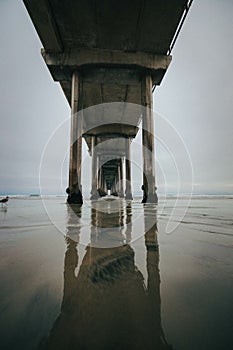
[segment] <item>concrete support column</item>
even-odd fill
[[[92,181],[91,198],[89,199],[96,199],[99,197],[97,189],[98,179],[98,162],[96,150],[96,145],[97,143],[96,136],[92,136],[92,173]]]
[[[117,183],[117,174],[116,172],[115,176],[111,189],[111,193],[112,195],[116,195],[117,191],[117,185],[116,187]]]
[[[107,195],[108,191],[107,184],[106,180],[104,176],[104,171],[102,172],[103,176],[103,181],[104,187],[104,191]]]
[[[119,169],[117,165],[117,171],[115,177],[115,185],[116,193],[119,197],[119,189],[120,191],[119,184]]]
[[[71,204],[83,204],[82,192],[81,183],[81,175],[82,153],[82,117],[81,112],[78,114],[80,104],[79,99],[80,98],[79,91],[79,85],[80,85],[78,72],[76,70],[72,76],[71,106],[71,139],[70,152],[69,175],[69,186],[66,191],[68,195],[67,202]]]
[[[127,138],[126,141],[126,155],[125,159],[126,173],[126,185],[125,198],[128,199],[132,200],[133,199],[132,195],[131,180],[131,160],[130,143],[130,138]]]
[[[98,192],[99,196],[103,197],[104,196],[107,194],[107,189],[105,188],[106,186],[105,187],[104,175],[102,166],[100,166],[98,174]]]
[[[104,196],[107,195],[107,187],[106,182],[104,176],[103,168],[101,168],[101,184],[102,184],[101,186],[103,193]]]
[[[117,187],[116,188],[118,196],[119,196],[120,192],[120,178],[119,167],[119,163],[117,166],[117,172],[116,177]]]
[[[144,192],[142,203],[157,203],[158,201],[156,192],[155,177],[155,164],[154,141],[154,135],[153,112],[153,107],[152,103],[153,99],[152,92],[152,79],[150,75],[148,75],[143,78],[142,83],[142,105],[144,106],[143,110],[142,125],[142,135],[143,157],[143,184],[142,188]]]
[[[124,196],[123,179],[123,158],[120,158],[120,161],[118,167],[118,194],[120,198],[123,198]]]
[[[103,186],[102,171],[102,167],[100,167],[98,171],[98,183],[97,188],[98,192],[99,190],[103,190]],[[99,160],[100,162],[100,159]]]

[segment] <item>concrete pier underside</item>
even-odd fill
[[[92,183],[91,198],[95,199],[106,194],[110,190],[112,194],[132,200],[131,177],[131,165],[130,150],[132,142],[138,131],[138,126],[142,120],[143,176],[143,202],[157,202],[155,178],[154,137],[152,94],[153,87],[160,84],[171,60],[170,47],[182,17],[189,1],[179,0],[157,0],[133,1],[129,0],[95,1],[80,0],[76,1],[40,0],[23,0],[43,44],[42,55],[55,81],[59,82],[71,107],[71,137],[68,202],[82,204],[81,168],[82,164],[82,138],[86,141],[92,160]],[[112,112],[109,104],[117,102],[121,105],[134,104],[143,106],[142,113],[133,113],[131,108],[120,108],[118,113]],[[101,113],[96,114],[93,123],[93,111],[92,107],[98,105],[103,106]]]

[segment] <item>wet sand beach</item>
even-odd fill
[[[7,207],[0,208],[0,318],[1,350],[28,349],[167,349],[187,350],[231,349],[233,341],[232,329],[233,281],[232,277],[233,257],[233,221],[232,217],[233,199],[229,197],[210,197],[194,197],[188,206],[186,214],[174,231],[168,232],[168,221],[174,224],[180,220],[179,213],[183,213],[188,201],[184,200],[178,203],[179,210],[171,215],[175,202],[175,198],[161,199],[158,206],[140,204],[139,198],[132,202],[122,200],[108,201],[85,201],[82,208],[66,206],[64,197],[49,197],[43,202],[41,198],[19,197],[11,198]]]

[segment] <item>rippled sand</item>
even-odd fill
[[[64,198],[48,198],[43,201],[39,198],[23,198],[11,198],[7,207],[0,208],[0,321],[1,349],[128,349],[174,349],[187,350],[230,349],[233,342],[232,330],[233,262],[233,198],[218,197],[193,198],[189,205],[186,199],[179,200],[175,211],[176,198],[160,199],[159,206],[142,205],[137,197],[132,203],[121,200],[91,202],[86,200],[82,208],[66,206]]]

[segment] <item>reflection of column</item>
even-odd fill
[[[67,223],[66,238],[67,249],[65,254],[64,277],[64,290],[63,295],[62,308],[66,308],[68,310],[73,306],[70,302],[75,290],[76,282],[75,270],[78,265],[78,253],[77,248],[79,241],[81,226],[80,220],[81,220],[82,211],[81,207],[71,205],[71,206],[67,207]]]
[[[158,240],[157,233],[158,235],[157,227],[157,223],[149,222],[151,226],[145,234],[145,243],[147,250],[147,261],[148,283],[148,296],[151,297],[151,302],[156,305],[160,305],[160,285],[159,262],[159,253]],[[157,313],[157,315],[160,321],[160,308]],[[145,212],[145,221],[147,220],[146,215],[147,215]],[[155,211],[155,218],[157,214]],[[146,227],[146,222],[145,225]]]
[[[157,245],[157,232],[156,225],[151,225],[150,212],[155,220],[156,214],[145,206],[145,223],[147,256],[148,290],[145,289],[143,274],[136,268],[134,251],[129,244],[124,244],[121,240],[113,242],[113,238],[116,239],[116,233],[110,230],[120,224],[122,211],[119,206],[119,212],[113,212],[109,215],[106,211],[99,211],[94,204],[92,210],[92,230],[91,243],[87,247],[77,275],[77,250],[74,242],[69,241],[65,259],[64,278],[64,295],[60,314],[53,326],[43,349],[50,350],[59,349],[66,350],[68,345],[68,349],[103,349],[148,349],[172,350],[172,347],[167,344],[160,321],[160,298],[159,289],[160,281],[158,264],[160,259]],[[106,235],[109,235],[111,246],[107,244]],[[114,334],[117,328],[117,347]],[[95,336],[90,338],[90,328]],[[71,226],[68,231],[74,227],[70,221]],[[130,202],[128,207],[130,211]],[[97,201],[97,205],[101,203]]]
[[[81,175],[82,153],[82,119],[80,114],[81,113],[77,114],[79,109],[80,104],[79,99],[79,80],[78,73],[79,72],[75,71],[72,76],[72,82],[71,105],[71,139],[70,154],[69,177],[69,187],[67,190],[68,196],[67,203],[83,204],[83,200],[81,190]]]
[[[148,278],[147,286],[148,296],[148,301],[150,306],[151,314],[150,312],[151,321],[151,325],[159,337],[161,342],[161,349],[166,350],[172,350],[172,348],[166,341],[161,323],[161,307],[160,284],[159,257],[158,233],[157,224],[157,208],[153,205],[149,207],[144,207],[144,215],[145,237],[145,243],[147,251],[147,258],[146,262]]]
[[[91,195],[91,199],[96,199],[99,197],[98,194],[97,190],[98,172],[98,164],[97,160],[96,143],[97,143],[96,136],[92,136],[92,173],[92,186]]]
[[[127,138],[126,141],[126,176],[126,193],[125,198],[128,199],[133,199],[132,195],[131,182],[131,160],[130,143],[130,138]]]
[[[91,237],[90,235],[91,240],[91,244],[95,245],[98,240],[98,230],[97,232],[98,227],[97,216],[98,214],[96,208],[95,209],[92,205],[91,214],[91,224],[90,231]]]
[[[142,131],[143,158],[143,186],[142,188],[144,192],[143,203],[157,203],[158,200],[156,192],[155,181],[155,170],[154,137],[153,115],[152,96],[152,80],[151,76],[147,75],[143,80],[142,85],[142,102],[143,106]]]
[[[126,230],[125,234],[126,238],[126,242],[127,244],[130,243],[132,234],[132,209],[131,202],[129,202],[129,203],[126,207]]]
[[[71,299],[75,289],[76,283],[76,281],[75,270],[78,265],[78,260],[77,245],[79,244],[68,237],[66,238],[67,248],[65,255],[64,267],[64,284],[63,295],[62,308],[64,308],[67,310],[71,309],[72,305],[71,304]]]

